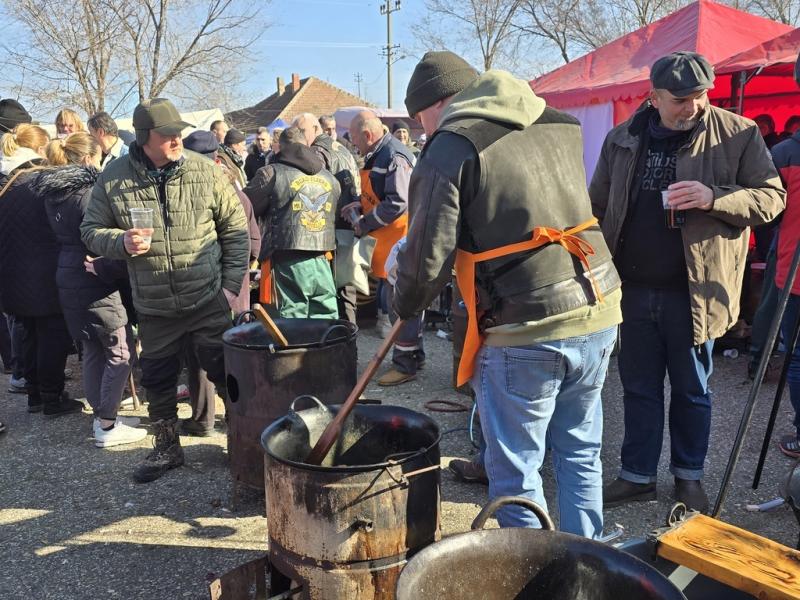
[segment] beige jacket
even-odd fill
[[[749,240],[749,227],[772,221],[785,208],[785,192],[765,145],[754,122],[720,108],[709,106],[690,141],[678,151],[677,181],[699,181],[714,190],[714,205],[710,211],[690,210],[681,231],[687,265],[693,324],[693,344],[697,345],[722,336],[738,319],[741,288]],[[639,133],[645,127],[653,108],[647,105],[627,121],[610,131],[606,138],[589,190],[594,214],[598,217],[609,248],[615,254],[628,209],[639,143]]]

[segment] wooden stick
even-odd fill
[[[401,320],[397,319],[390,331],[358,380],[355,386],[346,400],[342,405],[334,418],[325,429],[306,460],[307,465],[320,465],[341,433],[341,428],[369,382],[379,367],[391,347],[403,324]]]
[[[287,346],[289,345],[288,341],[268,314],[260,304],[254,304],[253,309],[254,313],[258,319],[266,328],[278,345],[283,346]]]

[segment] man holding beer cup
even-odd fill
[[[671,444],[670,470],[675,478],[675,499],[700,512],[708,511],[708,499],[701,484],[710,431],[711,401],[708,382],[712,371],[712,344],[737,321],[750,227],[772,221],[785,207],[785,193],[755,122],[709,104],[708,93],[715,79],[712,65],[702,56],[692,52],[675,52],[656,61],[650,70],[651,89],[648,101],[628,120],[608,133],[590,187],[590,199],[623,282],[621,345],[619,368],[624,391],[625,429],[619,477],[604,489],[605,507],[656,499],[656,481],[664,427],[664,375],[669,373],[671,392],[669,421]]]

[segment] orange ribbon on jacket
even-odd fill
[[[533,250],[551,243],[558,243],[571,254],[577,257],[590,277],[597,300],[603,302],[603,296],[589,266],[588,257],[595,254],[594,248],[586,241],[575,235],[599,222],[595,217],[570,229],[562,230],[546,227],[536,227],[532,232],[531,239],[486,251],[475,253],[457,250],[455,261],[456,280],[467,310],[467,328],[463,351],[459,364],[456,385],[461,386],[470,380],[474,371],[476,357],[483,343],[483,338],[479,331],[475,285],[475,264],[520,252]]]

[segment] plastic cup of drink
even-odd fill
[[[669,190],[661,190],[662,200],[662,204],[664,211],[666,228],[680,228],[685,222],[685,215],[683,211],[676,210],[669,205]]]
[[[149,208],[130,208],[130,214],[133,228],[140,229],[153,229],[153,209]],[[141,235],[143,241],[149,245],[151,242],[152,235]]]

